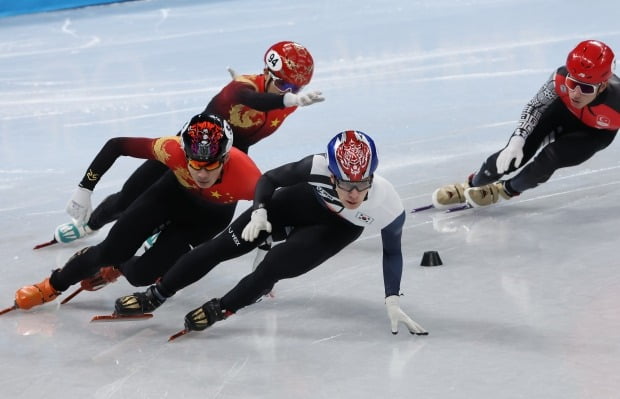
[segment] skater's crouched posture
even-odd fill
[[[231,290],[222,297],[212,299],[186,315],[184,324],[188,330],[202,330],[244,307],[254,303],[280,280],[300,276],[317,267],[349,245],[368,227],[380,230],[383,247],[383,272],[386,306],[393,334],[397,332],[399,322],[404,323],[412,334],[427,334],[426,330],[411,319],[398,305],[403,262],[401,248],[402,229],[405,221],[405,213],[401,200],[391,183],[374,172],[379,163],[374,142],[368,135],[358,131],[345,131],[335,136],[328,144],[326,154],[310,155],[297,162],[287,164],[266,172],[258,182],[252,208],[242,214],[216,238],[199,246],[184,256],[156,283],[143,292],[119,298],[116,302],[116,312],[123,315],[137,315],[153,311],[179,290],[200,279],[219,263],[242,255],[254,249],[271,234],[285,240],[273,247],[253,272],[245,277]],[[292,228],[289,235],[285,235],[286,228]],[[341,287],[346,290],[346,281]]]
[[[486,206],[495,203],[501,199],[506,200],[547,181],[557,169],[581,164],[606,147],[613,141],[620,126],[620,80],[613,72],[615,61],[613,50],[604,43],[594,40],[588,40],[580,43],[569,53],[565,64],[557,69],[523,110],[517,127],[512,134],[506,147],[487,158],[478,171],[470,175],[466,182],[447,185],[436,190],[432,195],[433,205],[437,208],[453,207],[465,202],[474,207]],[[504,180],[498,179],[516,171],[516,175]]]

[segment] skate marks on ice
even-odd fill
[[[150,328],[140,328],[139,331],[117,343],[110,346],[110,344],[102,345],[104,349],[93,355],[91,359],[96,362],[106,362],[111,360],[115,360],[124,355],[144,346],[154,338],[157,338],[160,334],[156,329]],[[150,348],[155,352],[157,352],[157,348]],[[96,328],[100,329],[104,327],[98,326]],[[117,334],[114,332],[113,336]]]

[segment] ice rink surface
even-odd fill
[[[208,398],[212,399],[427,398],[454,399],[483,398],[620,398],[620,377],[618,234],[620,230],[620,147],[617,141],[583,165],[558,171],[548,183],[491,208],[447,214],[432,211],[408,215],[403,240],[405,262],[400,306],[431,333],[425,337],[411,336],[402,325],[399,335],[391,335],[383,298],[380,238],[373,230],[331,260],[303,277],[278,283],[274,295],[203,332],[166,343],[167,337],[182,328],[184,314],[211,298],[221,296],[251,269],[251,255],[222,264],[201,281],[179,293],[159,309],[150,321],[90,324],[93,315],[111,312],[116,297],[136,291],[124,280],[60,306],[58,301],[27,311],[16,311],[0,316],[0,390],[5,398]],[[322,89],[326,102],[298,110],[276,134],[252,147],[249,153],[263,170],[324,150],[325,143],[340,130],[359,129],[375,137],[379,150],[380,172],[394,183],[407,209],[428,203],[436,186],[464,180],[486,157],[506,143],[523,107],[579,40],[602,39],[620,53],[620,2],[615,0],[582,2],[554,0],[249,1],[174,1],[154,0],[0,19],[0,249],[2,268],[0,307],[12,305],[15,289],[41,280],[83,246],[101,241],[106,231],[74,244],[32,251],[33,245],[50,239],[55,226],[68,220],[63,208],[91,160],[107,139],[117,136],[160,136],[173,134],[228,81],[227,65],[242,73],[260,73],[265,49],[279,40],[295,40],[309,47],[317,69],[309,89]],[[140,160],[120,159],[95,189],[94,205],[119,188]],[[438,250],[445,265],[431,268],[418,266],[424,250]]]

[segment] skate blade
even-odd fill
[[[186,329],[185,329],[176,333],[169,337],[168,342],[172,341],[190,332],[192,330]]]
[[[444,206],[437,208],[431,204],[429,205],[418,207],[411,210],[410,213],[419,213],[428,210],[437,210],[442,211],[446,213],[450,213],[473,208],[475,207],[467,203],[463,203],[465,204],[461,204],[450,206]]]
[[[461,205],[450,208],[445,211],[447,213],[449,213],[461,211],[475,208],[475,207],[468,203]]]
[[[430,205],[427,205],[415,208],[411,210],[411,213],[421,212],[426,210],[433,209],[434,209],[434,206],[432,204],[428,204]]]
[[[109,315],[100,315],[94,316],[91,320],[91,322],[121,321],[144,320],[152,318],[154,314],[148,313],[136,315],[122,315],[113,313]]]
[[[62,305],[67,303],[85,289],[81,287],[79,288],[67,297],[62,301],[59,303]]]
[[[18,308],[17,305],[13,305],[12,307],[6,308],[2,310],[0,310],[0,315],[2,315],[9,312],[14,310]]]
[[[47,242],[36,245],[33,248],[34,250],[49,246],[57,243],[56,239],[54,237],[53,239]]]

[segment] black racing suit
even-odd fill
[[[620,122],[620,79],[615,75],[609,80],[607,88],[596,97],[594,101],[579,111],[570,105],[566,87],[564,83],[567,74],[566,67],[560,67],[526,106],[520,118],[518,126],[512,136],[522,136],[525,140],[522,163],[518,168],[512,163],[510,168],[503,174],[497,173],[496,162],[501,150],[488,157],[469,182],[473,186],[482,186],[496,181],[501,177],[522,168],[517,174],[503,183],[508,194],[515,195],[547,181],[557,169],[581,164],[590,158],[597,152],[607,147],[615,138]]]
[[[297,277],[315,268],[336,254],[359,237],[366,226],[381,228],[383,248],[383,271],[386,296],[399,295],[402,269],[401,235],[406,215],[401,200],[391,184],[378,175],[361,206],[354,210],[344,209],[330,180],[325,157],[321,155],[307,157],[298,162],[285,165],[267,172],[259,179],[254,200],[254,206],[243,213],[217,237],[200,245],[179,259],[157,284],[158,291],[165,296],[171,296],[179,290],[200,279],[221,262],[246,254],[266,239],[268,234],[264,230],[252,243],[242,239],[241,233],[250,220],[253,210],[260,206],[266,209],[274,240],[283,242],[274,245],[254,271],[245,277],[221,299],[222,308],[234,312],[253,303],[272,288],[279,280]]]
[[[72,257],[63,268],[52,273],[50,281],[55,290],[63,291],[79,281],[95,274],[104,265],[116,265],[130,283],[135,286],[143,286],[152,284],[182,255],[188,251],[190,246],[196,246],[220,232],[230,221],[234,215],[236,202],[229,204],[220,204],[210,203],[181,186],[172,172],[168,171],[135,200],[112,227],[105,239],[97,245],[85,248]],[[153,246],[141,256],[133,256],[147,237],[160,230],[160,235]]]

